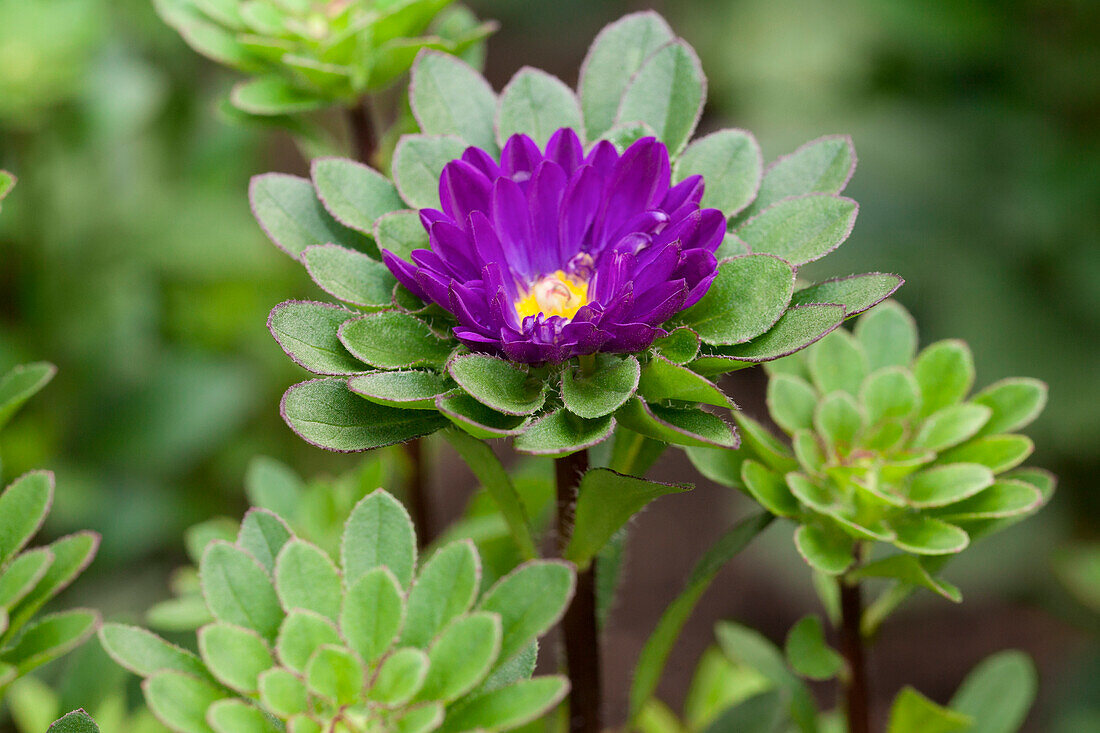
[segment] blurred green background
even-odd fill
[[[470,0],[478,14],[502,21],[502,30],[490,41],[487,74],[498,88],[523,64],[542,66],[572,84],[588,43],[601,26],[627,11],[655,7],[698,51],[711,84],[701,132],[729,125],[753,130],[769,160],[822,133],[851,132],[861,161],[848,193],[862,203],[860,217],[849,243],[814,269],[813,277],[874,270],[898,272],[908,279],[898,298],[917,315],[925,341],[951,336],[967,339],[975,350],[980,386],[1009,375],[1033,375],[1051,383],[1051,405],[1032,431],[1039,448],[1034,460],[1062,476],[1055,502],[1041,516],[972,554],[953,571],[969,595],[963,608],[947,608],[930,601],[887,627],[879,662],[882,701],[905,679],[943,700],[978,656],[1005,646],[1024,646],[1037,657],[1044,677],[1040,709],[1032,718],[1032,730],[1083,731],[1100,719],[1098,620],[1075,603],[1049,573],[1055,552],[1100,534],[1100,378],[1100,3],[1090,0],[671,0],[660,2]],[[49,359],[60,366],[59,378],[7,430],[0,448],[5,482],[32,466],[56,468],[60,490],[47,534],[88,526],[105,534],[102,554],[69,598],[132,616],[166,594],[165,575],[182,557],[182,529],[216,513],[240,514],[244,466],[257,452],[280,457],[306,475],[348,467],[354,459],[324,454],[295,440],[276,414],[279,395],[301,372],[286,360],[263,326],[270,306],[290,297],[320,297],[298,267],[268,243],[248,213],[248,176],[270,170],[303,171],[306,165],[287,135],[232,126],[215,109],[236,76],[197,56],[155,16],[149,0],[0,0],[0,165],[21,177],[0,218],[0,371],[22,361]],[[625,599],[617,611],[608,685],[622,688],[640,643],[707,539],[694,519],[716,532],[744,507],[715,487],[702,485],[689,500],[638,523]],[[715,618],[740,617],[778,637],[812,601],[787,537],[774,534],[728,574],[675,655],[662,693],[676,703]],[[744,375],[730,385],[739,401],[751,408],[760,382]],[[468,487],[438,482],[435,490],[451,512]],[[657,473],[679,471],[677,458],[665,458]]]

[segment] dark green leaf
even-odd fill
[[[437,335],[427,324],[411,315],[394,311],[385,311],[366,315],[346,321],[339,327],[339,339],[354,356],[367,364],[384,369],[400,369],[421,366],[442,366],[451,352],[453,345],[450,341]]]
[[[53,723],[46,732],[48,733],[101,733],[93,718],[82,709],[67,714]]]
[[[524,416],[505,415],[490,408],[466,394],[461,392],[452,396],[442,396],[437,398],[436,407],[440,413],[461,429],[480,439],[487,439],[520,435],[531,425],[532,418]]]
[[[789,517],[797,516],[800,510],[799,504],[792,494],[781,475],[750,459],[744,461],[741,467],[741,483],[763,508],[778,516]]]
[[[497,358],[480,354],[468,354],[452,359],[447,368],[450,375],[466,392],[483,404],[499,412],[510,415],[529,415],[540,409],[545,401],[547,389],[546,381],[538,379],[513,363]]]
[[[854,226],[859,205],[851,199],[832,195],[812,194],[778,202],[747,221],[736,233],[756,253],[772,254],[798,266],[817,260],[831,252],[847,239]]]
[[[589,420],[575,415],[564,409],[559,409],[542,416],[525,431],[515,439],[514,446],[519,451],[533,455],[545,455],[562,456],[593,446],[609,438],[615,426],[615,420],[610,416]]]
[[[319,158],[312,161],[311,176],[317,195],[330,214],[338,221],[348,227],[373,236],[374,223],[381,215],[406,208],[393,183],[379,172],[359,162],[338,158]]]
[[[593,419],[603,417],[612,413],[624,404],[634,393],[638,386],[640,375],[640,365],[634,356],[619,357],[607,354],[597,354],[595,371],[586,376],[580,368],[572,365],[566,367],[563,374],[562,397],[565,407],[571,412],[583,418]]]
[[[719,266],[717,276],[701,300],[681,314],[680,319],[707,343],[721,345],[741,344],[763,334],[775,325],[786,309],[793,291],[794,275],[790,265],[783,260],[772,256],[755,254],[738,257],[722,262]]]
[[[692,175],[702,175],[707,186],[700,205],[720,209],[726,217],[734,216],[746,207],[754,198],[760,185],[763,168],[763,160],[759,146],[752,134],[741,129],[725,129],[695,140],[684,151],[676,163],[674,179],[678,182]]]
[[[492,154],[497,151],[494,130],[497,99],[491,87],[478,72],[452,55],[430,51],[419,54],[413,67],[410,88],[410,103],[422,131],[430,135],[453,135]]]
[[[689,446],[736,448],[739,443],[737,436],[729,425],[717,416],[698,409],[685,409],[648,404],[634,396],[615,415],[617,421],[630,430],[667,443]]]
[[[370,309],[379,309],[391,306],[393,289],[397,282],[386,266],[377,260],[362,253],[332,244],[309,246],[302,254],[302,259],[308,272],[316,284],[331,295],[345,302]]]
[[[435,410],[435,398],[448,394],[455,386],[446,376],[431,371],[410,370],[406,371],[378,372],[353,377],[348,381],[349,390],[378,404],[405,409]]]
[[[684,367],[676,365],[659,355],[655,355],[641,371],[638,391],[648,402],[657,403],[668,400],[701,403],[729,409],[735,408],[732,401],[711,381]]]
[[[703,355],[689,365],[699,373],[710,374],[729,371],[756,363],[769,361],[789,355],[810,345],[839,326],[844,318],[844,307],[839,305],[806,305],[790,307],[769,331],[745,344],[721,348],[712,356]]]
[[[879,273],[867,273],[823,281],[795,292],[791,302],[796,305],[815,303],[820,304],[830,303],[844,305],[846,318],[862,313],[891,296],[905,282],[898,275]]]
[[[289,301],[276,306],[271,312],[268,319],[268,327],[272,335],[290,358],[304,368],[316,374],[329,375],[348,375],[365,371],[366,367],[349,353],[341,342],[338,333],[340,326],[354,316],[353,312],[342,307],[325,303],[304,301]]]

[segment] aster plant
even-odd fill
[[[214,619],[197,631],[198,656],[139,628],[107,623],[100,632],[101,643],[117,662],[144,678],[143,691],[151,710],[169,729],[183,733],[318,733],[324,732],[510,730],[537,718],[553,708],[567,692],[568,682],[560,676],[532,676],[538,651],[537,639],[558,620],[573,591],[573,568],[559,561],[531,561],[483,590],[479,556],[471,541],[447,543],[418,563],[414,528],[403,505],[381,489],[360,500],[348,518],[337,558],[297,536],[277,514],[256,508],[246,515],[235,543],[217,539],[207,544],[200,565],[202,595]]]
[[[409,100],[420,131],[398,141],[388,175],[347,159],[315,159],[309,180],[273,173],[252,180],[252,209],[271,240],[304,265],[319,287],[342,303],[290,301],[273,309],[268,327],[290,358],[321,377],[290,387],[281,403],[284,420],[307,442],[333,451],[361,451],[407,441],[442,430],[496,500],[523,557],[535,556],[537,542],[511,481],[483,440],[507,437],[520,452],[557,458],[559,551],[582,568],[577,603],[564,625],[570,669],[594,672],[583,684],[574,676],[574,716],[598,728],[598,700],[577,698],[598,691],[593,561],[630,515],[658,496],[683,489],[632,479],[666,445],[737,448],[740,437],[721,413],[734,407],[714,381],[719,375],[794,353],[891,294],[902,282],[897,276],[873,273],[815,285],[797,281],[799,267],[827,255],[848,237],[858,205],[841,194],[856,164],[849,138],[822,137],[765,167],[755,138],[743,130],[724,130],[690,142],[704,102],[706,83],[694,51],[654,12],[626,16],[600,33],[587,56],[577,92],[543,71],[523,68],[498,95],[476,70],[452,56],[424,50],[413,66]],[[591,469],[587,450],[617,436],[607,468]]]

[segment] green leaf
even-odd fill
[[[210,679],[209,674],[200,659],[191,652],[169,643],[158,636],[141,628],[114,623],[106,623],[99,631],[99,639],[104,649],[116,663],[138,676],[146,678],[163,671],[175,671],[195,677]]]
[[[339,339],[351,354],[363,362],[382,369],[400,369],[421,366],[442,366],[452,351],[452,342],[436,334],[427,324],[411,315],[395,311],[385,311],[366,315],[346,321],[339,328]]]
[[[669,655],[681,631],[698,602],[721,568],[745,547],[752,539],[769,525],[773,517],[766,513],[760,513],[743,520],[725,533],[698,561],[687,581],[685,589],[667,608],[643,648],[636,665],[629,697],[630,720],[635,720],[656,689]]]
[[[422,568],[409,594],[407,618],[401,638],[401,644],[426,647],[442,628],[455,618],[469,610],[475,600],[481,577],[480,559],[472,541],[466,540],[451,543],[439,549]]]
[[[429,248],[429,237],[420,220],[418,212],[409,210],[394,212],[381,217],[375,222],[374,235],[379,250],[387,250],[404,259],[410,260],[412,251],[419,249]]]
[[[217,733],[283,733],[283,728],[267,714],[259,709],[241,700],[222,700],[212,704],[207,713],[207,720]]]
[[[530,426],[532,417],[506,415],[489,408],[465,393],[460,392],[450,396],[446,395],[436,398],[436,407],[439,412],[462,430],[479,439],[487,439],[520,435]]]
[[[867,359],[859,343],[846,330],[840,329],[829,334],[813,345],[807,352],[808,366],[814,385],[821,394],[828,395],[837,391],[842,391],[853,397],[859,394],[860,386],[869,372]]]
[[[302,479],[290,468],[283,463],[267,456],[256,456],[249,463],[245,478],[245,493],[252,506],[265,509],[281,517],[294,515],[306,487]]]
[[[659,483],[621,474],[604,468],[597,468],[587,472],[581,480],[572,536],[562,556],[584,570],[618,530],[651,502],[662,496],[691,490],[688,485]]]
[[[275,666],[275,662],[264,640],[252,630],[224,623],[215,623],[203,627],[198,632],[199,649],[207,668],[222,683],[233,689],[245,694],[258,692],[258,678],[261,673]]]
[[[482,612],[456,618],[442,631],[429,650],[429,670],[423,685],[417,695],[417,699],[425,701],[437,700],[445,702],[454,701],[475,688],[488,674],[501,648],[502,632],[501,617],[496,614]]]
[[[214,733],[206,721],[206,714],[209,707],[216,702],[227,697],[226,693],[209,683],[178,672],[161,672],[145,680],[142,686],[147,704],[159,720],[174,730],[183,733]]]
[[[745,448],[766,465],[773,470],[785,472],[796,469],[798,464],[789,448],[759,423],[749,417],[742,412],[734,412],[734,418],[744,442]]]
[[[989,467],[996,475],[1017,466],[1029,457],[1034,449],[1034,444],[1027,436],[1011,434],[1009,435],[991,435],[971,440],[940,455],[938,460],[944,463],[976,463]]]
[[[633,431],[667,443],[689,446],[736,448],[739,440],[733,430],[718,416],[697,409],[686,409],[650,405],[635,396],[615,414],[620,424]]]
[[[685,447],[685,451],[694,467],[705,477],[721,485],[740,490],[745,490],[741,478],[742,466],[747,457],[747,450],[732,450],[720,448]]]
[[[836,328],[844,320],[844,307],[839,305],[805,305],[790,307],[769,331],[747,343],[718,349],[714,356],[703,355],[690,364],[691,368],[703,374],[708,374],[729,371],[756,363],[769,361],[787,356],[812,344]]]
[[[15,366],[0,379],[0,429],[4,426],[25,402],[48,384],[57,372],[57,368],[53,365],[45,362],[38,362],[29,364]]]
[[[293,534],[286,522],[272,512],[262,509],[251,508],[246,514],[241,524],[236,544],[257,560],[269,574],[275,571],[276,559],[280,551]]]
[[[764,465],[750,459],[744,461],[741,467],[741,482],[752,496],[764,509],[778,516],[789,517],[797,516],[801,510],[798,502],[791,493],[781,475],[768,469]]]
[[[564,409],[559,409],[544,415],[530,425],[522,434],[517,436],[513,444],[517,451],[533,455],[563,456],[594,446],[610,437],[615,427],[615,420],[609,416],[589,420],[572,414]]]
[[[918,356],[913,366],[914,375],[920,387],[922,397],[921,416],[927,416],[943,408],[961,401],[971,389],[975,377],[973,358],[969,348],[964,342],[957,340],[944,340],[926,347]]]
[[[834,492],[826,481],[821,479],[812,479],[804,474],[793,471],[787,473],[784,478],[791,492],[802,504],[819,513],[834,516],[838,513],[838,508],[834,498]]]
[[[402,648],[389,655],[382,664],[375,681],[369,692],[369,698],[380,703],[393,706],[404,704],[416,694],[423,684],[429,668],[429,660],[427,654],[420,649],[410,648]]]
[[[86,713],[82,708],[71,712],[65,715],[50,725],[46,733],[100,733],[100,730],[91,716]]]
[[[772,254],[798,266],[820,259],[835,249],[847,239],[853,228],[858,212],[858,204],[850,199],[833,195],[813,194],[778,202],[747,221],[736,233],[756,253]]]
[[[932,467],[913,474],[909,481],[906,493],[909,503],[920,508],[947,506],[972,496],[992,485],[994,481],[993,473],[988,467],[977,464],[960,463]]]
[[[497,140],[502,148],[512,134],[523,133],[531,137],[540,148],[544,148],[553,133],[562,128],[570,128],[583,135],[583,125],[580,105],[572,90],[557,78],[541,70],[523,66],[512,78],[501,92],[496,118]]]
[[[356,161],[338,158],[317,158],[311,162],[311,176],[317,195],[330,214],[343,225],[369,235],[373,235],[374,225],[378,218],[385,214],[406,208],[392,182],[376,170]]]
[[[817,680],[827,680],[837,676],[844,664],[843,658],[826,643],[821,620],[816,614],[801,618],[788,632],[785,647],[785,655],[791,667],[799,674],[807,678]]]
[[[207,545],[216,540],[221,540],[231,543],[235,542],[239,534],[240,524],[227,517],[215,517],[185,529],[184,542],[187,555],[196,565],[200,562]]]
[[[1043,496],[1036,487],[1023,481],[1003,478],[996,481],[988,488],[967,499],[952,504],[935,513],[938,517],[951,521],[963,521],[1009,517],[1025,514],[1038,508],[1042,503]]]
[[[401,586],[391,570],[386,567],[376,567],[360,576],[350,587],[344,599],[340,619],[340,627],[349,644],[368,665],[377,661],[391,646],[396,639],[405,617],[405,607]]]
[[[813,427],[813,415],[817,405],[818,396],[814,388],[800,378],[784,374],[780,374],[769,378],[767,388],[767,403],[770,416],[785,432],[792,433],[799,429]]]
[[[479,610],[496,613],[501,617],[502,639],[497,663],[497,667],[509,661],[557,622],[563,614],[573,594],[575,583],[575,572],[571,566],[559,561],[528,561],[502,578],[485,593],[478,606]]]
[[[284,174],[270,173],[252,177],[249,189],[249,198],[254,216],[270,240],[291,256],[297,259],[308,246],[333,243],[363,246],[369,241],[360,234],[348,229],[335,220],[324,208],[317,196],[312,183],[306,179]]]
[[[272,335],[288,356],[300,366],[316,374],[329,375],[348,375],[365,371],[366,367],[349,354],[338,336],[339,327],[354,316],[354,312],[342,307],[325,303],[304,301],[287,301],[275,307],[269,315],[268,327]]]
[[[638,122],[617,124],[604,134],[603,138],[613,144],[620,154],[637,141],[646,137],[658,137],[656,132],[649,124]]]
[[[414,114],[423,132],[430,135],[453,135],[492,154],[497,151],[494,121],[497,105],[497,98],[491,87],[477,71],[452,55],[426,50],[420,54],[413,66],[410,88],[410,100]]]
[[[972,730],[973,719],[966,715],[958,713],[938,705],[922,695],[911,687],[904,687],[895,699],[891,709],[887,733],[961,733]]]
[[[630,355],[623,357],[607,354],[596,354],[596,368],[590,375],[585,375],[582,369],[575,365],[567,365],[563,373],[562,398],[566,409],[583,418],[593,419],[610,415],[623,405],[634,393],[638,387],[641,370],[637,359]]]
[[[26,627],[15,641],[0,653],[0,662],[15,665],[18,676],[22,675],[39,666],[66,654],[83,643],[94,634],[100,623],[100,615],[94,611],[83,609],[75,609],[42,617]]]
[[[852,539],[836,531],[831,531],[816,525],[801,525],[796,531],[794,536],[797,549],[800,555],[816,570],[827,575],[835,576],[844,572],[854,561],[853,546]]]
[[[203,555],[199,570],[203,595],[210,610],[217,619],[253,630],[268,639],[275,639],[284,615],[270,577],[256,560],[238,547],[222,541],[217,541],[210,544]]]
[[[968,546],[969,540],[967,533],[958,527],[943,521],[930,517],[917,516],[913,518],[890,523],[898,538],[893,542],[896,546],[905,551],[923,555],[940,555],[960,552]]]
[[[314,611],[335,621],[339,617],[343,594],[342,582],[339,571],[328,556],[322,550],[304,540],[294,539],[283,545],[276,561],[274,577],[276,590],[284,610],[299,608]]]
[[[888,366],[875,371],[864,381],[859,390],[859,399],[867,414],[869,424],[876,425],[884,420],[893,419],[906,420],[916,412],[920,402],[920,389],[911,372],[900,366]]]
[[[695,140],[685,149],[675,164],[674,181],[679,182],[693,175],[702,175],[707,185],[700,206],[720,209],[726,217],[734,216],[751,203],[760,185],[763,167],[763,161],[759,145],[750,132],[738,129],[725,129]]]
[[[346,706],[359,701],[360,691],[364,684],[364,671],[359,662],[351,652],[341,647],[333,645],[326,645],[321,647],[313,654],[306,667],[306,683],[309,690],[338,706]]]
[[[868,357],[869,367],[872,372],[890,366],[903,367],[908,368],[917,350],[918,339],[916,323],[910,314],[900,305],[894,301],[887,301],[864,315],[857,321],[854,332]]]
[[[445,376],[434,372],[415,370],[405,371],[379,372],[353,377],[348,382],[349,390],[378,404],[404,409],[435,410],[435,402],[437,397],[446,395],[454,389],[453,383]]]
[[[655,12],[646,11],[627,15],[602,29],[592,44],[581,67],[579,89],[588,139],[596,140],[609,130],[615,121],[620,102],[631,80],[649,57],[660,48],[674,39],[674,34],[662,17]]]
[[[989,435],[1017,430],[1031,423],[1042,411],[1046,405],[1048,389],[1046,384],[1039,380],[1027,378],[1013,378],[1000,381],[982,390],[973,397],[972,402],[989,407],[992,411],[992,415],[978,435]]]
[[[342,542],[342,564],[345,574],[345,582],[352,585],[365,573],[379,566],[388,567],[402,586],[407,587],[411,582],[416,563],[416,539],[412,522],[407,511],[399,501],[382,489],[378,489],[361,500],[352,511],[347,521]]]
[[[391,307],[392,294],[397,281],[384,264],[360,252],[332,244],[307,246],[301,257],[310,276],[319,287],[339,300],[368,309],[379,309]]]
[[[19,629],[44,605],[65,588],[89,565],[96,554],[100,541],[100,535],[84,531],[60,538],[47,547],[54,558],[47,571],[32,589],[9,613],[9,625],[7,633],[9,638]]]
[[[796,305],[815,303],[820,304],[830,303],[844,305],[847,319],[864,312],[891,296],[905,281],[897,275],[880,273],[867,273],[823,281],[795,292],[791,302]]]
[[[444,426],[445,420],[436,414],[379,405],[358,397],[348,390],[346,381],[339,379],[320,379],[300,383],[289,388],[283,397],[281,411],[284,419],[294,432],[311,445],[340,452],[362,451],[399,443],[434,432]]]
[[[280,667],[276,667],[260,674],[259,681],[260,698],[264,706],[273,713],[283,718],[288,718],[294,714],[303,713],[308,710],[308,692],[302,680],[288,670]]]
[[[1036,696],[1038,679],[1034,664],[1025,653],[1013,649],[991,655],[976,666],[968,675],[954,695],[949,705],[952,710],[973,718],[974,724],[968,733],[1013,733],[1022,727]]]
[[[767,168],[756,199],[743,216],[748,217],[785,198],[813,193],[836,194],[842,191],[854,172],[856,161],[855,151],[849,136],[827,136],[807,143],[792,153],[778,159]]]
[[[784,697],[782,691],[773,689],[755,694],[747,699],[727,708],[718,715],[706,729],[707,733],[720,733],[724,731],[737,731],[741,733],[776,733],[787,720],[783,707]]]
[[[682,365],[694,360],[698,354],[700,346],[699,336],[691,329],[685,327],[673,328],[668,335],[655,340],[653,345],[656,351],[674,364]]]
[[[392,170],[395,183],[404,200],[413,208],[436,208],[440,207],[439,182],[442,171],[446,164],[461,157],[468,143],[454,136],[405,135],[398,143],[393,155]]]
[[[822,399],[818,405],[814,415],[815,431],[834,449],[851,447],[857,434],[864,425],[864,417],[858,404],[847,392],[833,392]]]
[[[916,450],[941,451],[963,443],[975,435],[988,420],[992,414],[990,408],[983,405],[965,403],[948,406],[932,414],[924,422],[910,444],[911,449]]]
[[[510,415],[530,415],[541,408],[546,399],[547,385],[545,381],[538,379],[513,363],[497,358],[480,354],[469,354],[452,358],[447,368],[449,374],[466,392],[483,404],[499,412]]]
[[[314,612],[299,609],[290,612],[281,626],[276,643],[276,650],[283,667],[298,673],[304,673],[309,660],[318,649],[324,645],[338,645],[342,643],[341,637],[335,626],[329,619]]]
[[[444,436],[474,473],[478,481],[485,489],[499,509],[507,524],[521,556],[525,559],[532,559],[538,555],[532,536],[525,508],[508,474],[489,446],[467,434],[456,429],[451,429],[444,432]]]
[[[177,3],[171,3],[167,0],[155,0],[154,5],[164,21],[177,30],[186,42],[197,52],[215,61],[246,72],[259,70],[257,61],[242,44],[236,41],[234,34],[212,23],[206,21],[202,15],[192,12],[179,13]]]
[[[49,511],[53,499],[55,483],[54,475],[47,471],[34,471],[19,477],[0,494],[0,568],[4,567],[30,540],[41,526]]]
[[[637,71],[624,92],[615,118],[617,124],[640,122],[652,127],[673,156],[680,152],[689,140],[701,114],[705,98],[706,80],[699,60],[693,49],[683,40],[675,40],[655,51]]]
[[[754,254],[732,258],[720,264],[715,279],[702,299],[679,316],[680,320],[698,334],[703,341],[709,344],[726,345],[741,344],[761,335],[773,327],[784,313],[793,291],[794,275],[791,266],[783,260],[773,256]]]
[[[638,391],[648,402],[657,403],[667,400],[701,403],[729,409],[733,409],[733,403],[714,383],[684,367],[676,365],[659,355],[655,355],[642,370]]]
[[[811,429],[802,429],[795,432],[792,436],[792,449],[798,462],[804,471],[814,474],[821,472],[824,467],[826,457],[819,441]]]
[[[267,116],[278,115],[290,115],[322,108],[329,102],[315,94],[292,85],[280,76],[270,75],[239,83],[231,91],[230,100],[234,107],[250,114]]]
[[[18,554],[0,573],[0,611],[12,608],[34,588],[46,573],[54,560],[53,553],[43,547]],[[6,626],[7,619],[5,615],[4,621]]]
[[[541,717],[561,701],[568,690],[568,681],[562,676],[544,676],[518,682],[469,699],[450,710],[440,732],[445,733],[482,729],[487,730],[509,730]]]
[[[955,603],[961,602],[962,596],[958,588],[944,580],[933,577],[925,566],[916,558],[910,555],[900,554],[880,559],[859,567],[850,575],[853,579],[876,578],[890,578],[909,585],[923,587]]]

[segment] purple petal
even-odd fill
[[[601,140],[591,149],[584,162],[595,169],[606,179],[610,178],[615,166],[619,159],[619,155],[617,150],[613,144],[605,140]]]
[[[397,256],[388,250],[382,250],[383,262],[399,282],[417,297],[422,300],[427,300],[427,296],[420,286],[416,279],[416,267]]]
[[[659,207],[667,212],[672,212],[687,204],[691,204],[697,207],[702,198],[704,191],[704,182],[701,175],[692,175],[670,189]]]
[[[496,162],[489,154],[477,147],[470,146],[463,154],[461,159],[473,166],[480,171],[491,181],[501,176],[501,171],[499,166]]]
[[[638,314],[635,319],[638,322],[659,325],[665,322],[674,314],[681,310],[688,294],[688,288],[685,280],[677,280],[664,283],[652,289],[644,297],[639,297],[635,310]]]
[[[561,128],[550,137],[546,147],[546,158],[555,162],[560,165],[567,175],[571,175],[582,163],[584,156],[583,146],[575,131],[570,128]]]
[[[571,178],[563,197],[560,215],[559,232],[559,255],[566,260],[574,254],[583,251],[590,251],[589,230],[598,212],[603,192],[604,178],[593,166],[585,165],[578,169]]]
[[[527,191],[530,204],[530,212],[535,249],[530,260],[537,271],[544,274],[563,269],[561,252],[559,248],[559,226],[560,212],[567,181],[565,173],[558,164],[551,161],[545,161],[538,168]]]
[[[534,241],[531,222],[526,198],[518,184],[509,178],[500,178],[495,182],[492,197],[492,208],[493,222],[497,231],[507,262],[517,274],[533,277],[539,274],[535,268],[532,259],[534,252]]]
[[[505,175],[518,182],[522,183],[528,181],[543,158],[541,151],[531,138],[523,134],[516,134],[509,138],[504,147],[501,158],[501,167]]]
[[[439,187],[439,192],[443,210],[459,227],[464,227],[469,214],[474,211],[488,211],[492,185],[488,177],[472,165],[460,159],[447,164],[442,171]]]
[[[613,337],[608,343],[604,344],[603,349],[610,352],[631,352],[643,350],[649,346],[658,336],[663,334],[664,330],[641,323],[617,325],[613,333]]]

